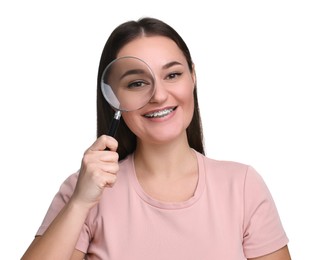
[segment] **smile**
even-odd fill
[[[143,115],[147,118],[160,118],[168,115],[176,109],[176,107],[172,107],[174,108],[165,109],[158,111],[152,112],[154,113],[150,113]]]

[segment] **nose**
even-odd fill
[[[159,81],[156,81],[155,84],[155,88],[154,93],[150,101],[150,103],[161,103],[165,101],[167,99],[168,95],[168,91],[167,90],[165,85],[164,87],[164,83]]]

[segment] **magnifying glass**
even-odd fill
[[[137,110],[145,106],[149,102],[153,95],[155,90],[155,77],[150,67],[144,61],[139,58],[131,56],[123,56],[125,57],[120,57],[111,62],[105,69],[101,78],[101,88],[103,96],[115,111],[115,113],[108,131],[108,135],[114,137],[118,128],[122,112],[128,112]]]

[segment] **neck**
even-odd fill
[[[171,177],[188,172],[193,172],[194,169],[197,169],[196,157],[193,150],[190,148],[186,137],[186,141],[179,142],[170,142],[167,144],[162,145],[142,143],[139,142],[136,149],[134,157],[136,170],[138,177],[142,177],[143,173],[146,173],[147,177],[150,177],[147,175],[166,177]]]
[[[144,191],[152,197],[160,201],[169,202],[175,202],[186,201],[194,195],[198,181],[198,165],[196,156],[193,150],[190,148],[186,138],[184,142],[170,142],[164,145],[157,145],[141,143],[138,143],[134,158],[135,169],[138,180]]]

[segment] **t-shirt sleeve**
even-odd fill
[[[283,228],[278,212],[270,192],[262,178],[252,167],[249,167],[246,175],[244,191],[244,234],[243,243],[245,256],[249,258],[261,256],[271,253],[283,247],[288,243],[288,239]]]
[[[60,187],[59,191],[57,193],[54,197],[41,225],[38,230],[36,236],[43,235],[46,230],[68,201],[72,195],[77,182],[78,176],[78,172],[70,176],[64,181]],[[89,233],[89,229],[85,223],[83,227],[78,241],[76,247],[79,250],[86,253],[89,243],[90,237]]]

